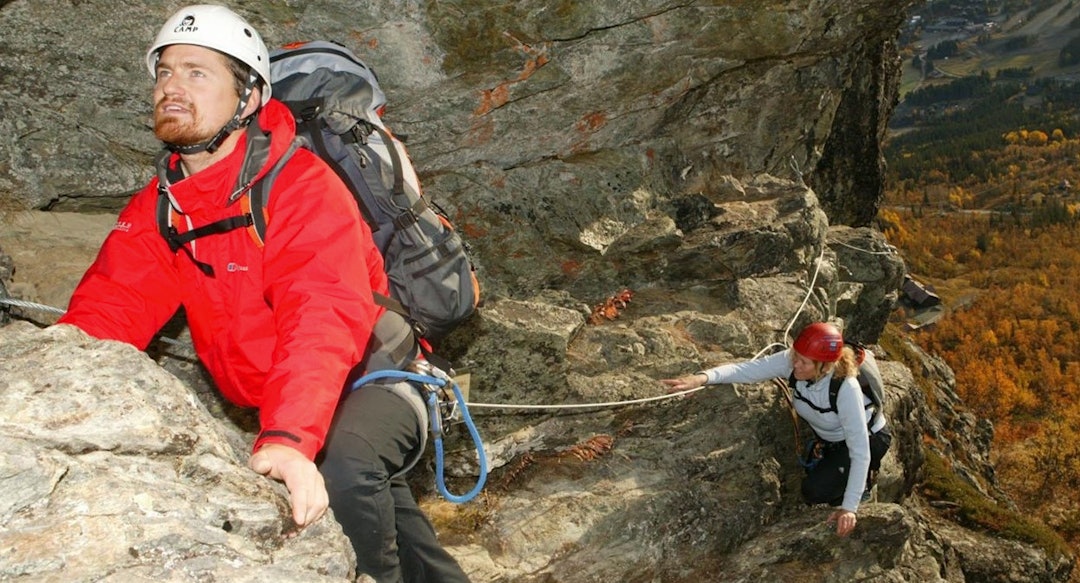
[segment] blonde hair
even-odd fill
[[[852,348],[848,345],[844,345],[841,351],[840,359],[835,364],[834,377],[845,378],[856,377],[858,373],[858,365],[856,361],[856,357]]]

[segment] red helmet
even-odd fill
[[[796,352],[815,361],[826,362],[834,362],[840,359],[843,346],[843,337],[837,328],[830,324],[818,322],[806,326],[800,333],[793,346]]]

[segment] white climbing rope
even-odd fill
[[[677,398],[703,390],[710,385],[657,396],[634,399],[604,402],[550,405],[536,404],[510,404],[466,402],[467,407],[478,408],[503,409],[546,410],[564,410],[610,408],[647,403]],[[825,246],[817,258],[814,271],[805,296],[800,306],[785,328],[784,335],[785,340],[789,337],[791,329],[813,294],[814,285],[819,275],[824,256]],[[41,304],[8,298],[0,298],[0,305],[8,305],[24,309],[29,309],[58,314],[64,314],[65,310]],[[786,344],[776,342],[768,345],[753,356],[756,360],[774,347],[787,348]],[[170,338],[158,336],[158,339],[169,344],[187,347],[187,343]]]

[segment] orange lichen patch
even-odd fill
[[[587,322],[594,325],[607,321],[613,320],[617,318],[623,310],[627,307],[633,296],[633,292],[627,288],[607,298],[604,302],[594,306]]]
[[[508,31],[504,31],[504,36],[510,39],[516,44],[516,48],[526,55],[535,56],[535,61],[540,61],[540,65],[546,64],[547,60],[545,53],[547,50],[547,45],[542,43],[539,48],[523,42]]]
[[[366,38],[364,34],[357,32],[355,32],[351,35],[354,39],[357,45],[366,45],[370,50],[374,50],[378,48],[380,43],[376,37]]]
[[[492,487],[500,491],[506,491],[515,483],[523,479],[527,472],[536,467],[548,466],[553,468],[552,464],[562,464],[563,460],[575,459],[581,462],[587,462],[595,460],[607,454],[613,449],[615,442],[615,437],[607,434],[600,434],[558,451],[524,453],[512,463],[504,466],[500,477]]]
[[[539,69],[550,61],[544,53],[539,55],[526,61],[516,78],[500,83],[491,89],[485,89],[480,92],[480,103],[474,111],[474,115],[481,116],[506,104],[510,97],[510,85],[525,81],[529,78]],[[536,52],[532,47],[519,43],[519,48],[528,54],[532,54]]]
[[[525,453],[512,464],[507,466],[499,481],[494,487],[503,490],[508,489],[512,484],[518,480],[527,469],[534,465],[536,459],[529,453]]]
[[[583,266],[582,262],[574,260],[568,260],[561,263],[560,267],[562,272],[566,275],[573,275],[577,273]]]
[[[488,234],[488,230],[481,227],[474,223],[462,223],[457,226],[467,239],[480,239],[484,237]]]
[[[614,306],[610,304],[604,304],[594,307],[589,322],[592,324],[598,324],[605,320],[613,320],[618,317],[619,313],[618,309]]]
[[[481,91],[479,106],[474,111],[474,115],[481,116],[505,104],[509,99],[509,90],[508,86],[509,82],[504,82],[492,89]]]
[[[589,133],[594,132],[605,125],[607,120],[607,116],[605,112],[595,112],[585,116],[574,125],[579,133]]]
[[[540,68],[549,62],[546,55],[539,55],[539,56],[526,62],[525,66],[519,75],[517,81],[522,81],[526,80],[530,77]]]

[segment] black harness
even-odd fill
[[[793,372],[787,380],[788,386],[792,389],[793,397],[801,401],[811,408],[819,413],[825,414],[830,413],[838,413],[837,405],[838,393],[845,379],[834,376],[830,381],[829,390],[829,408],[823,408],[812,402],[801,394],[797,387],[796,380]],[[877,408],[873,403],[873,398],[870,403],[864,407],[870,412],[867,419],[868,427],[872,426],[875,414],[877,413]],[[870,389],[861,378],[857,378],[861,389],[865,397]]]

